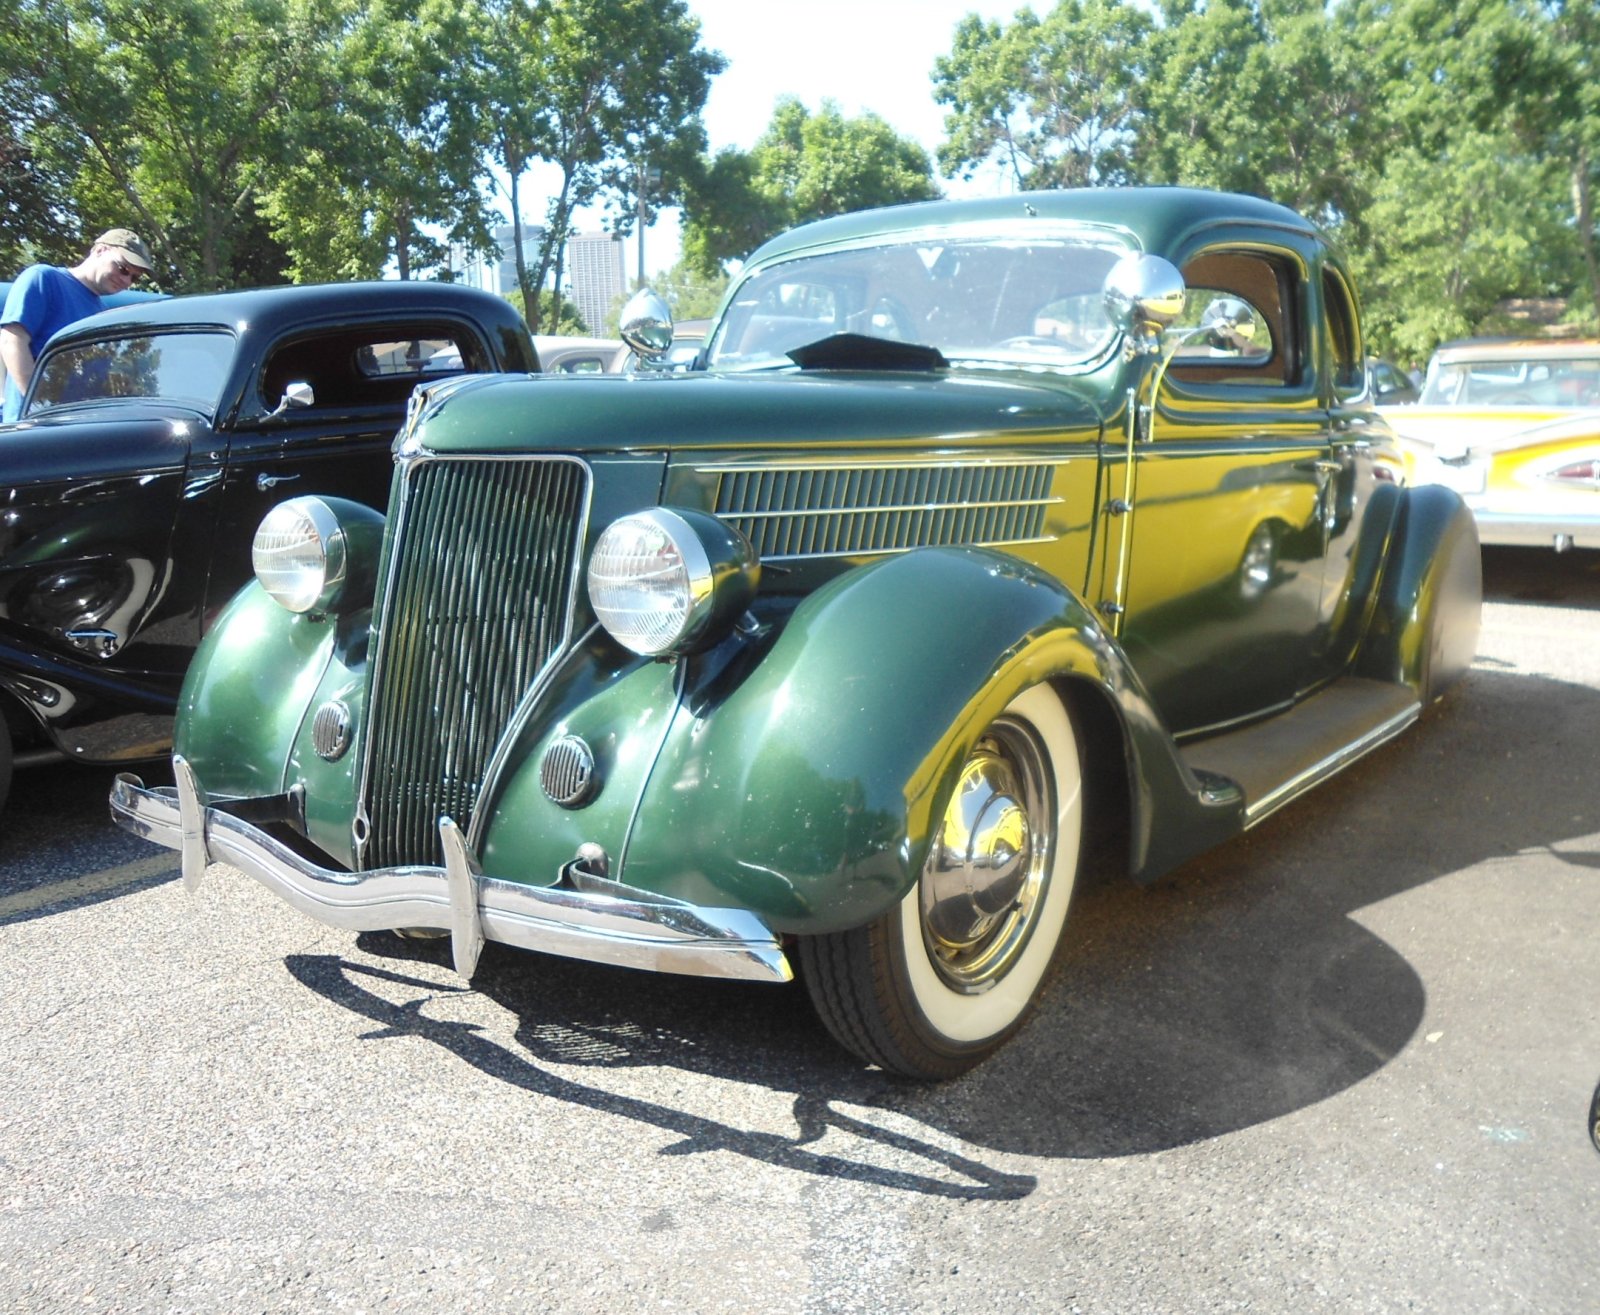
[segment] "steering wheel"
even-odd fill
[[[902,341],[914,341],[908,315],[894,300],[883,295],[874,302],[867,316],[867,331],[871,336]]]

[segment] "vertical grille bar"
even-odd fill
[[[588,473],[571,460],[508,461],[443,460],[420,462],[404,482],[400,527],[379,586],[383,607],[368,707],[369,741],[365,793],[369,835],[362,861],[368,866],[442,862],[436,825],[443,814],[468,827],[488,763],[522,696],[567,640]]]

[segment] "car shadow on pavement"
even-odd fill
[[[1031,1022],[1011,1043],[965,1078],[929,1087],[894,1080],[839,1051],[813,1016],[801,986],[769,987],[636,973],[487,946],[472,987],[519,1019],[513,1050],[461,1023],[432,1021],[424,1007],[441,992],[447,944],[365,934],[357,958],[296,956],[289,968],[309,988],[380,1025],[367,1036],[422,1035],[489,1075],[533,1093],[606,1111],[680,1136],[666,1151],[722,1150],[809,1172],[942,1196],[1007,1198],[1028,1194],[1034,1181],[982,1163],[979,1153],[1092,1158],[1140,1154],[1221,1136],[1327,1100],[1375,1073],[1412,1041],[1425,1011],[1426,985],[1403,956],[1351,916],[1361,909],[1495,857],[1582,839],[1600,830],[1600,804],[1586,775],[1568,770],[1574,753],[1591,754],[1584,729],[1600,723],[1600,690],[1480,668],[1413,730],[1297,804],[1147,890],[1120,883],[1082,890],[1069,926],[1062,967]],[[611,1090],[605,1071],[638,1067],[674,1068],[793,1096],[793,1136],[774,1135]],[[1600,855],[1565,844],[1559,856],[1578,867],[1600,867]],[[419,997],[397,1006],[387,996],[410,982]]]
[[[1491,546],[1483,548],[1483,593],[1486,601],[1528,604],[1586,610],[1600,610],[1600,550],[1577,550],[1559,554],[1548,548]]]
[[[179,864],[177,853],[154,846],[118,829],[112,821],[107,800],[117,769],[59,761],[23,767],[16,772],[10,796],[0,814],[0,926],[58,914],[138,892],[177,879]],[[170,764],[161,762],[135,764],[132,769],[149,784],[171,784]]]

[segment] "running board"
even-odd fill
[[[1180,756],[1192,771],[1225,776],[1240,785],[1245,799],[1244,823],[1246,829],[1403,731],[1418,718],[1422,707],[1415,692],[1407,686],[1347,676],[1282,713],[1239,730],[1180,745]]]

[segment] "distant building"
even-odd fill
[[[451,262],[459,282],[504,296],[516,291],[518,286],[515,258],[514,228],[510,225],[498,225],[491,234],[503,253],[498,260],[486,260],[481,257],[467,254],[463,247],[451,247]],[[546,231],[542,225],[524,225],[522,244],[525,262],[531,273],[536,272],[539,250]]]
[[[622,241],[609,234],[575,234],[568,240],[566,264],[570,299],[578,309],[591,333],[598,335],[604,333],[607,317],[616,301],[627,289]]]

